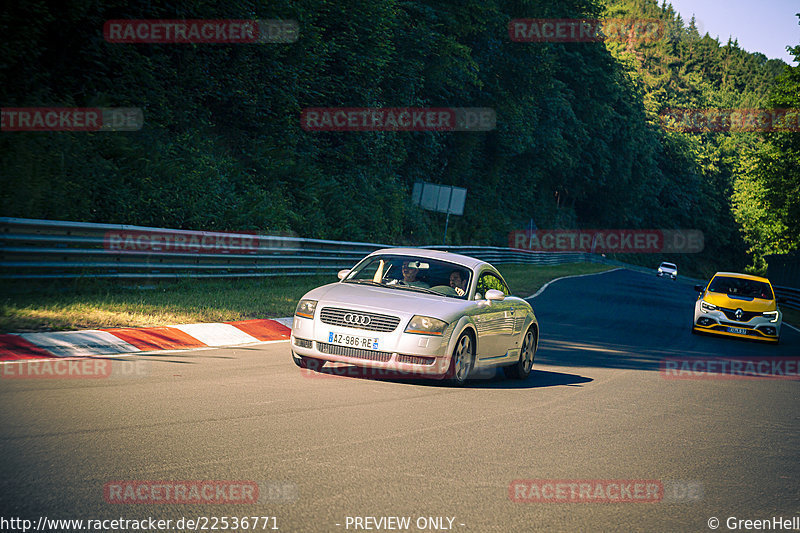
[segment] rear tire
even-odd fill
[[[459,337],[450,360],[450,365],[447,374],[447,378],[450,383],[457,386],[463,386],[473,368],[475,359],[475,345],[471,336],[465,332]]]
[[[520,352],[519,360],[513,365],[504,367],[503,369],[506,376],[513,379],[526,379],[530,374],[538,345],[538,340],[534,333],[534,327],[528,329],[525,335]]]

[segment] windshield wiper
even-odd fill
[[[419,291],[440,296],[442,296],[442,294],[425,287],[416,286],[412,285],[402,285],[398,284],[391,287],[393,287],[412,290]]]
[[[372,281],[374,280],[360,279],[352,279],[348,280],[343,280],[344,283],[365,284],[377,286],[383,286],[383,284]]]

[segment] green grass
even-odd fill
[[[119,283],[84,280],[65,283],[3,283],[0,287],[0,333],[15,332],[120,327],[137,327],[187,323],[227,321],[291,316],[300,297],[310,289],[337,280],[336,275],[328,276],[307,276],[253,279],[211,280],[182,280],[178,282],[164,282],[142,288],[131,285],[123,287]]]
[[[312,288],[338,280],[335,275],[229,280],[183,280],[176,282],[164,282],[142,286],[130,282],[85,280],[49,282],[0,282],[0,333],[103,328],[159,326],[173,324],[228,321],[291,316],[300,297]],[[532,294],[548,281],[561,276],[604,271],[611,268],[603,265],[575,263],[560,266],[499,265],[500,270],[515,295],[526,297]]]

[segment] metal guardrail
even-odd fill
[[[0,217],[0,279],[17,279],[121,278],[126,279],[229,278],[330,274],[352,266],[370,252],[390,245],[250,234],[179,230],[125,225],[88,223]],[[428,248],[449,250],[494,263],[524,263],[550,265],[585,261],[588,254],[531,252],[495,247],[431,246]]]
[[[252,234],[194,231],[124,225],[88,223],[0,217],[0,279],[118,278],[123,279],[233,278],[330,274],[352,266],[370,252],[390,245]],[[654,273],[654,269],[625,263],[594,254],[575,252],[536,252],[498,247],[430,245],[423,248],[445,250],[469,256],[495,264],[519,263],[524,264],[553,265],[577,262],[590,262],[618,266],[646,273]],[[782,305],[800,310],[800,289],[775,286],[776,294],[787,299]]]
[[[84,223],[0,217],[0,279],[138,278],[171,279],[191,277],[212,278],[326,274],[350,267],[368,253],[384,246],[372,243],[351,243],[338,241],[249,234],[176,230],[126,225]]]
[[[789,284],[800,286],[800,252],[795,252],[787,254],[781,254],[767,255],[766,258],[768,265],[767,274],[771,282],[776,283],[781,285],[772,285],[776,293],[787,300],[781,305],[795,309],[800,311],[800,289],[789,287]]]
[[[535,252],[516,249],[497,247],[460,246],[432,245],[421,248],[447,251],[471,257],[494,264],[525,264],[554,265],[578,262],[589,262],[588,258],[591,254],[579,252]]]
[[[796,310],[800,310],[800,289],[780,286],[772,286],[777,296],[786,299],[778,306],[784,307],[788,307]]]

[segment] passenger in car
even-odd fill
[[[466,280],[462,276],[462,272],[458,270],[454,270],[450,275],[449,282],[450,286],[454,289],[458,296],[463,296],[466,292]]]

